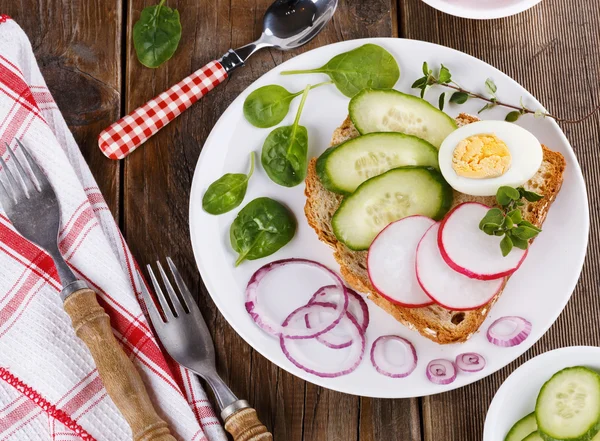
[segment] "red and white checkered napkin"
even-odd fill
[[[0,15],[0,152],[5,160],[11,160],[3,142],[9,142],[11,149],[17,148],[14,138],[18,137],[29,149],[51,181],[60,201],[63,223],[59,238],[61,251],[75,272],[99,293],[101,304],[110,316],[115,335],[140,371],[159,413],[168,423],[178,440],[226,440],[224,433],[196,378],[162,354],[141,310],[140,283],[137,267],[79,150],[42,78],[27,37],[18,25],[7,17]],[[59,295],[61,288],[53,262],[47,254],[18,235],[0,210],[0,440],[53,440],[57,441],[90,440],[131,441],[130,429],[106,393],[87,348],[75,336]]]

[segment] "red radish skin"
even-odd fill
[[[484,281],[472,279],[455,271],[446,265],[440,254],[437,239],[437,234],[440,227],[440,223],[436,223],[427,231],[419,243],[417,248],[416,269],[417,280],[426,294],[431,297],[435,303],[447,309],[454,311],[467,311],[477,309],[489,303],[504,287],[506,280],[501,279],[497,279],[489,281]],[[452,305],[447,299],[441,299],[447,291],[453,289],[451,284],[460,285],[454,287],[456,296],[460,298],[461,295],[465,296],[466,288],[473,290],[479,290],[483,293],[482,298],[477,301],[473,300],[471,304],[466,305],[457,303]],[[430,290],[428,286],[432,277],[437,280],[445,276],[448,281],[440,291],[444,291],[441,295]],[[427,275],[426,272],[431,270],[435,266],[436,276]],[[424,247],[435,247],[435,250],[428,250]],[[428,251],[431,255],[424,257]],[[425,266],[429,266],[429,269],[424,269]],[[425,261],[428,257],[429,261]]]
[[[448,250],[444,240],[445,229],[451,216],[461,209],[468,205],[472,205],[479,206],[485,209],[482,213],[480,218],[475,220],[478,225],[485,214],[491,207],[477,202],[467,202],[454,207],[441,222],[438,234],[438,245],[443,259],[452,269],[470,278],[480,280],[492,280],[504,278],[514,273],[521,265],[528,254],[528,250],[522,250],[515,248],[510,253],[522,253],[520,260],[512,267],[502,271],[487,273],[476,272],[471,269],[467,268],[463,265],[460,265],[453,260]],[[502,256],[498,243],[497,247],[498,259],[506,259]],[[477,227],[477,233],[485,236],[484,232]]]
[[[390,224],[379,233],[373,241],[367,256],[367,269],[370,281],[373,286],[380,296],[394,304],[408,308],[416,308],[429,306],[435,304],[420,288],[417,280],[415,280],[414,288],[419,292],[411,293],[416,301],[410,302],[404,301],[394,297],[389,294],[388,290],[382,288],[378,281],[384,275],[376,275],[372,263],[374,253],[379,251],[380,242],[386,239],[392,229],[402,225],[406,225],[415,221],[419,221],[419,224],[414,226],[418,232],[415,236],[416,243],[411,253],[416,255],[416,247],[420,238],[429,227],[435,223],[432,219],[419,215],[415,215],[401,219]],[[405,275],[401,278],[405,280],[412,275]],[[386,245],[390,242],[383,242]],[[407,298],[406,293],[403,293]]]

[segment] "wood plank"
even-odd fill
[[[401,11],[401,27],[406,37],[434,42],[464,51],[492,64],[512,77],[535,95],[550,111],[570,117],[581,115],[599,103],[600,87],[595,79],[600,65],[600,14],[596,6],[585,0],[575,0],[570,3],[545,1],[527,12],[507,19],[488,21],[470,21],[449,16],[434,10],[418,0],[403,0]],[[481,441],[486,412],[495,392],[508,375],[523,362],[542,352],[564,346],[581,344],[600,345],[600,327],[596,318],[598,287],[600,283],[600,272],[598,266],[600,227],[597,214],[600,210],[597,145],[600,134],[600,118],[597,116],[577,125],[561,125],[579,157],[588,186],[592,225],[589,252],[581,279],[569,304],[550,331],[525,355],[499,372],[484,380],[459,390],[423,399],[424,439],[428,441],[444,441],[448,440]]]
[[[119,164],[106,158],[97,147],[97,137],[100,131],[119,117],[121,80],[121,1],[105,2],[73,2],[66,0],[0,0],[0,11],[11,16],[22,27],[29,37],[41,70],[46,82],[82,151],[114,216],[118,219],[119,195]]]
[[[360,398],[332,392],[310,385],[273,365],[249,347],[229,326],[218,312],[198,277],[189,240],[188,221],[188,203],[192,174],[203,143],[218,118],[233,99],[258,77],[281,62],[309,49],[337,41],[362,37],[395,35],[395,1],[377,0],[366,2],[359,0],[342,0],[332,23],[313,41],[303,48],[286,53],[274,50],[256,53],[245,68],[236,71],[230,80],[201,101],[125,160],[124,193],[125,234],[134,254],[142,264],[171,254],[193,289],[215,339],[219,370],[236,394],[249,399],[256,408],[260,417],[277,439],[293,441],[308,440],[354,440],[359,439],[374,440],[381,434],[380,418],[401,417],[398,423],[391,426],[390,439],[420,440],[416,400],[391,402],[363,399],[369,411],[360,413]],[[231,47],[237,47],[255,39],[260,33],[263,13],[272,0],[213,0],[169,2],[180,10],[183,28],[183,36],[178,51],[170,61],[156,70],[146,69],[139,64],[131,47],[131,29],[142,8],[154,2],[150,0],[131,0],[129,4],[127,41],[126,108],[130,111]]]

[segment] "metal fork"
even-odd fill
[[[16,230],[28,240],[47,251],[53,259],[63,287],[60,295],[63,301],[63,307],[70,317],[76,334],[86,344],[92,355],[101,378],[109,395],[131,427],[134,440],[155,441],[174,441],[165,422],[160,418],[154,409],[144,385],[138,372],[113,335],[108,316],[97,301],[95,292],[90,289],[84,281],[78,279],[65,261],[59,250],[58,243],[58,235],[61,222],[59,201],[54,190],[46,176],[40,169],[23,144],[16,139],[22,153],[23,163],[6,143],[7,152],[11,152],[9,164],[0,156],[1,175],[4,179],[0,181],[0,201],[7,216]]]
[[[214,343],[201,313],[189,290],[170,257],[167,257],[167,262],[180,295],[178,296],[160,262],[156,264],[166,290],[165,294],[150,264],[147,268],[162,311],[162,316],[153,299],[142,282],[142,291],[145,303],[154,328],[162,345],[175,361],[205,379],[213,391],[221,410],[221,416],[225,424],[225,429],[232,434],[235,441],[263,441],[272,440],[272,436],[258,418],[255,410],[244,400],[239,400],[216,372]]]

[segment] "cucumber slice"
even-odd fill
[[[423,99],[391,89],[378,90],[372,89],[364,89],[352,98],[349,105],[349,115],[354,125],[361,134],[376,132],[400,132],[410,135],[414,135],[427,141],[439,149],[442,142],[449,134],[457,128],[456,122],[452,118]]]
[[[523,441],[544,441],[544,440],[538,431],[535,431],[521,440]]]
[[[534,433],[532,432],[537,432],[537,425],[534,411],[515,423],[506,436],[504,441],[522,441],[527,438],[528,435]]]
[[[444,180],[440,173],[434,169],[428,167],[409,166],[393,169],[379,176],[371,178],[359,186],[354,193],[344,199],[332,219],[333,231],[338,240],[353,250],[367,250],[378,233],[390,223],[411,215],[423,215],[437,220],[443,217],[449,209],[452,201],[452,189]]]
[[[428,166],[438,169],[438,153],[436,148],[428,142],[414,136],[389,132],[387,133],[372,133],[349,140],[336,147],[329,149],[318,158],[316,169],[321,181],[328,190],[338,193],[347,194],[354,192],[360,184],[391,169],[407,165]]]
[[[539,430],[543,439],[547,441],[559,440],[564,441],[587,441],[594,437],[600,430],[600,375],[587,368],[579,366],[564,369],[556,373],[544,384],[537,398],[535,414]]]

